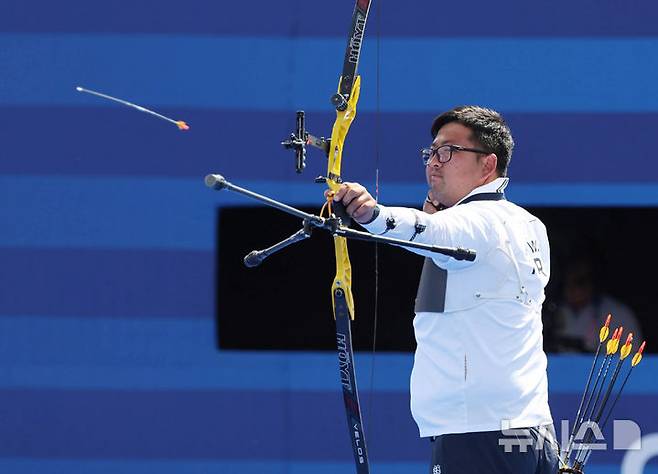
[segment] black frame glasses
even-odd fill
[[[437,156],[438,162],[443,164],[448,162],[452,159],[453,151],[466,151],[481,154],[490,154],[490,152],[478,149],[465,147],[458,145],[450,144],[446,144],[438,147],[431,147],[420,149],[423,163],[426,167],[431,162],[434,156]]]

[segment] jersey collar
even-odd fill
[[[509,177],[500,177],[491,182],[476,188],[455,204],[456,205],[464,204],[468,202],[480,200],[504,200],[505,199],[504,191],[507,186],[509,181]]]

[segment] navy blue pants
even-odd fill
[[[555,440],[555,430],[551,427],[518,429],[505,431],[493,431],[443,435],[431,438],[432,452],[431,474],[557,474],[559,468],[558,449]],[[548,430],[549,434],[542,436]]]

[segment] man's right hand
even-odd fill
[[[337,202],[341,202],[345,207],[347,214],[359,223],[365,223],[372,219],[375,207],[377,203],[367,189],[358,183],[344,182],[333,196],[333,200]]]
[[[429,214],[435,213],[439,211],[440,205],[439,201],[434,199],[431,188],[428,192],[427,196],[423,205],[423,211]]]

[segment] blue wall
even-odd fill
[[[221,172],[233,181],[294,204],[316,204],[322,199],[311,178],[324,172],[324,158],[310,152],[308,170],[301,178],[293,172],[293,158],[277,144],[294,127],[294,110],[306,109],[308,129],[327,136],[333,117],[327,100],[336,87],[353,2],[256,1],[247,2],[140,0],[110,4],[77,0],[3,0],[0,15],[0,368],[0,471],[11,473],[257,473],[352,473],[333,354],[218,352],[214,345],[215,218],[217,206],[247,205],[241,197],[208,191],[201,180],[209,172]],[[497,107],[508,119],[517,139],[509,197],[525,205],[658,205],[658,169],[654,136],[658,125],[658,7],[651,2],[453,2],[425,1],[410,8],[394,2],[375,2],[362,59],[363,88],[358,117],[347,143],[344,177],[372,184],[379,167],[381,201],[417,203],[425,191],[417,150],[428,143],[431,119],[440,111],[465,102]],[[426,472],[427,445],[419,440],[408,410],[408,380],[411,355],[361,355],[357,361],[372,459],[377,473]],[[649,357],[630,383],[617,415],[637,420],[645,433],[658,432],[657,359]],[[554,357],[549,371],[555,419],[572,417],[589,359]],[[193,129],[185,133],[152,117],[74,91],[77,85],[104,91],[187,121]],[[623,452],[595,453],[591,473],[616,473]]]

